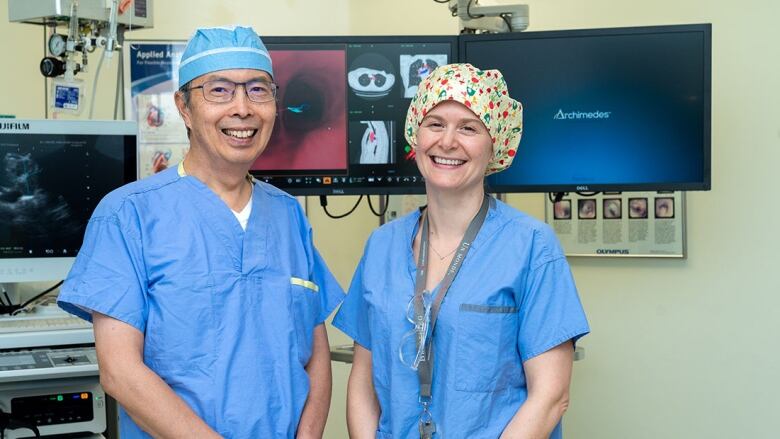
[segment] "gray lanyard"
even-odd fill
[[[431,402],[433,357],[433,333],[441,304],[446,294],[461,266],[486,217],[492,198],[485,193],[480,209],[469,225],[444,277],[441,282],[439,290],[431,306],[429,329],[429,335],[426,342],[430,344],[429,353],[420,362],[417,370],[420,384],[420,402],[423,408],[419,423],[419,430],[421,439],[430,439],[436,429],[428,408]],[[427,261],[429,224],[427,212],[424,212],[416,275],[414,305],[415,321],[418,322],[424,319],[425,307],[423,295],[425,290],[427,275]],[[422,337],[418,335],[417,340],[418,348]]]

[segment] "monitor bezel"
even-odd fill
[[[703,93],[702,156],[702,181],[690,181],[647,183],[626,182],[622,183],[590,184],[550,184],[522,185],[492,184],[487,180],[490,191],[500,193],[593,192],[612,191],[616,192],[633,191],[711,191],[711,103],[712,81],[712,25],[708,23],[702,24],[692,24],[628,27],[585,29],[524,32],[493,34],[465,35],[460,36],[458,50],[460,62],[468,62],[467,46],[471,42],[565,38],[579,37],[681,33],[700,32],[703,36],[703,62],[704,68],[702,80]],[[522,159],[520,154],[515,160]]]
[[[105,136],[122,136],[124,140],[124,174],[123,185],[136,180],[138,171],[137,150],[137,125],[136,121],[90,120],[2,119],[0,123],[0,134],[10,133],[17,134],[35,134]],[[58,280],[65,278],[75,260],[75,255],[67,256],[52,255],[45,257],[15,258],[0,258],[0,283],[13,283]],[[4,124],[27,124],[28,129],[4,129]]]

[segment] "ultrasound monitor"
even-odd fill
[[[136,122],[126,121],[25,120],[8,119],[0,121],[0,283],[10,283],[64,279],[67,274],[81,245],[86,225],[97,204],[109,191],[136,179]]]

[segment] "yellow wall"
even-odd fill
[[[780,208],[769,185],[776,181],[771,171],[780,160],[780,57],[778,53],[780,5],[776,0],[750,0],[742,2],[691,0],[661,0],[642,2],[619,0],[531,0],[531,30],[538,30],[713,22],[713,191],[688,194],[688,258],[684,260],[630,260],[574,258],[570,261],[594,332],[583,340],[587,358],[575,366],[571,407],[564,422],[568,439],[711,438],[776,437],[772,420],[777,412],[775,371],[780,370],[780,355],[773,342],[780,329],[780,282],[777,276]],[[238,22],[251,24],[263,35],[368,34],[454,34],[457,25],[443,6],[426,0],[255,1],[159,0],[154,3],[156,28],[135,33],[129,38],[184,39],[197,26]],[[43,117],[43,82],[36,69],[43,51],[42,30],[36,26],[7,23],[6,1],[0,9],[0,48],[6,59],[0,73],[0,114]],[[318,245],[341,283],[347,285],[368,233],[378,223],[364,206],[345,220],[326,219],[313,197],[308,206]],[[326,438],[345,438],[343,402],[348,366],[334,363],[334,402]],[[111,116],[114,67],[104,66],[96,115],[105,118]],[[536,215],[542,215],[542,195],[509,196],[510,202]],[[332,199],[329,208],[338,213],[349,208],[354,198]],[[332,343],[348,342],[344,336],[332,329]]]

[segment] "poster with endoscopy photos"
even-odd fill
[[[673,192],[604,192],[589,196],[566,192],[556,203],[552,195],[545,203],[545,220],[555,231],[567,256],[631,257],[685,258],[685,192]]]

